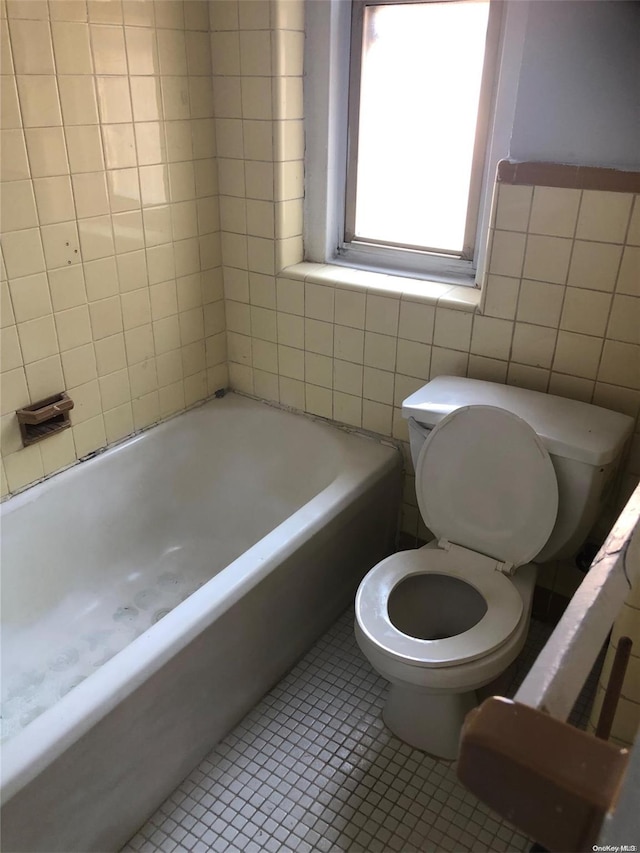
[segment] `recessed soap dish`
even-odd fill
[[[22,437],[23,446],[28,446],[57,433],[71,426],[69,412],[74,407],[74,403],[64,391],[17,410],[16,413]]]

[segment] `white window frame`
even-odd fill
[[[371,246],[343,249],[347,151],[351,8],[350,0],[306,0],[305,98],[306,144],[305,193],[305,260],[340,265],[406,277],[474,286],[481,279],[484,268],[492,196],[497,163],[508,156],[528,11],[527,0],[505,0],[494,86],[493,109],[490,117],[480,197],[474,259],[467,260],[423,253],[402,253],[402,265],[393,250]]]

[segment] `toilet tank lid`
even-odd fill
[[[428,427],[433,427],[451,412],[463,406],[486,405],[502,408],[517,415],[528,423],[538,435],[549,453],[596,466],[604,465],[616,459],[633,428],[633,419],[629,416],[586,403],[526,389],[480,380],[451,376],[441,376],[432,380],[403,401],[402,417],[411,418]]]

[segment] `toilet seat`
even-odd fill
[[[429,547],[394,554],[382,561],[370,571],[358,589],[355,605],[357,622],[364,633],[384,654],[402,663],[427,668],[457,665],[483,657],[508,641],[519,625],[523,612],[522,598],[512,582],[498,570],[496,561],[461,547],[452,546],[447,550]],[[462,633],[444,639],[424,640],[409,636],[394,626],[389,617],[388,608],[389,596],[397,585],[411,576],[427,574],[446,575],[466,582],[481,594],[487,604],[487,611],[477,624]]]

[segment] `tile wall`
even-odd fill
[[[1,389],[2,493],[16,490],[201,399],[227,384],[226,353],[217,189],[208,3],[203,0],[49,0],[3,0],[1,26],[2,264],[2,385]],[[22,450],[13,410],[66,388],[73,399],[72,429]]]
[[[304,182],[303,79],[304,35],[304,3],[300,0],[281,0],[271,3],[260,0],[212,2],[211,12],[214,104],[219,174],[220,219],[230,381],[233,388],[301,409],[306,408],[293,379],[283,369],[283,331],[278,331],[276,272],[303,259],[302,230]]]

